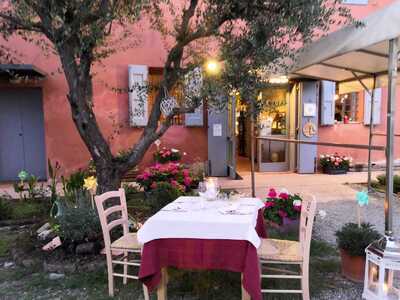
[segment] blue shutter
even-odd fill
[[[374,110],[373,123],[374,125],[379,124],[381,123],[382,95],[382,88],[378,88],[374,90]],[[364,93],[364,124],[369,126],[370,122],[370,118],[371,112],[370,113],[371,103],[371,97],[369,93],[365,92]]]
[[[137,127],[143,127],[147,125],[148,119],[148,94],[147,90],[148,74],[148,67],[144,65],[128,65],[129,97],[129,115],[130,126]]]
[[[334,121],[335,109],[335,98],[336,86],[335,82],[329,81],[322,81],[321,84],[321,125],[333,125],[335,120]]]
[[[196,97],[201,95],[202,79],[201,71],[202,72],[200,68],[196,68],[185,76],[185,87],[184,85],[185,101],[191,102],[190,98],[193,96]],[[185,113],[185,126],[192,127],[196,126],[200,127],[204,126],[204,121],[203,114],[204,116],[203,107],[203,103],[201,103],[195,110],[193,113]]]

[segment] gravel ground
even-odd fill
[[[341,228],[344,223],[351,222],[357,222],[357,204],[355,200],[355,192],[364,189],[364,187],[360,185],[352,185],[354,192],[342,199],[318,202],[318,210],[322,210],[326,211],[326,218],[317,217],[314,227],[315,236],[328,242],[333,245],[336,243],[335,232]],[[384,232],[384,194],[380,193],[375,193],[370,196],[368,206],[361,208],[361,222],[368,222],[375,225],[377,230],[383,234]],[[396,200],[393,204],[393,226],[394,232],[400,233],[400,218],[396,218],[400,213],[400,202]]]

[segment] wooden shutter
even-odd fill
[[[201,97],[202,77],[202,72],[201,68],[196,68],[185,76],[184,87],[185,101],[190,102],[192,97]],[[201,102],[200,106],[197,107],[193,113],[185,113],[185,125],[191,127],[197,126],[202,127],[204,124],[204,120],[203,103]]]
[[[373,124],[380,124],[381,122],[381,109],[382,103],[381,105],[382,99],[382,88],[378,88],[374,90],[374,109]],[[364,93],[364,124],[369,126],[370,122],[370,118],[371,112],[370,113],[371,107],[371,97],[369,93],[365,92]]]
[[[148,91],[147,87],[148,75],[148,67],[144,65],[129,65],[128,68],[129,76],[128,74],[129,82],[129,110],[130,118],[129,116],[130,126],[137,127],[142,127],[147,125],[148,117]]]
[[[334,114],[335,116],[335,98],[336,86],[335,82],[329,81],[322,81],[321,84],[321,125],[333,125],[335,120],[333,119],[335,119]]]

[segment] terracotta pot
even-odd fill
[[[341,265],[342,275],[346,278],[355,282],[363,282],[364,280],[365,268],[365,256],[352,256],[348,254],[345,250],[341,249],[340,248],[341,260]]]

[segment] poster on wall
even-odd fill
[[[304,117],[315,117],[317,112],[316,104],[314,103],[304,103],[304,107],[303,112]]]

